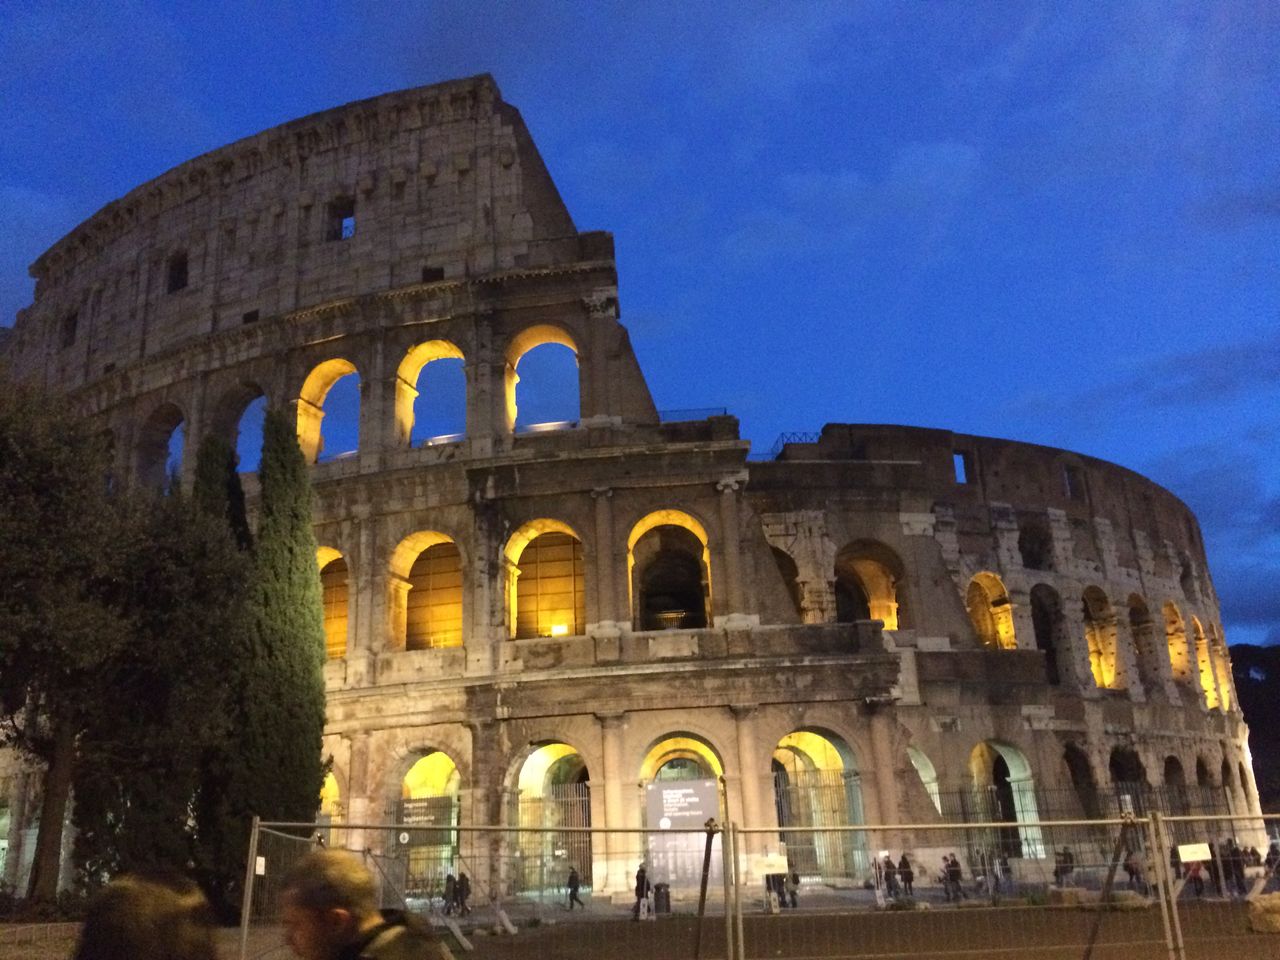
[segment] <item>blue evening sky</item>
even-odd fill
[[[45,247],[108,201],[188,158],[292,118],[381,92],[487,71],[522,112],[579,227],[616,233],[622,312],[659,408],[728,406],[759,453],[783,431],[815,431],[828,421],[920,424],[1066,447],[1132,467],[1168,486],[1200,514],[1230,640],[1280,642],[1280,329],[1280,3],[1252,2],[753,3],[537,2],[198,3],[116,2],[0,4],[0,319],[6,325],[32,295],[25,268]]]

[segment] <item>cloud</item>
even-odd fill
[[[1210,226],[1229,229],[1280,219],[1280,184],[1261,184],[1251,190],[1222,193],[1199,205],[1197,211],[1202,221]]]

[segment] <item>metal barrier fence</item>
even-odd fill
[[[1280,933],[1257,933],[1248,914],[1280,887],[1273,865],[1254,866],[1253,848],[1264,862],[1273,837],[1280,850],[1280,817],[1210,816],[1164,817],[1157,813],[1140,818],[882,826],[811,825],[749,829],[711,824],[707,830],[614,830],[558,825],[553,829],[472,826],[255,824],[240,957],[288,957],[278,925],[282,876],[293,862],[319,844],[357,853],[377,880],[383,906],[409,909],[433,925],[456,957],[588,960],[599,958],[721,960],[1013,957],[1190,960],[1226,956],[1239,960],[1280,957]],[[635,895],[639,865],[644,864],[649,895],[640,903]]]

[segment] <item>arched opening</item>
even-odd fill
[[[585,623],[585,585],[582,541],[572,529],[560,521],[541,519],[525,524],[509,540],[504,552],[507,561],[508,621],[510,635],[516,639],[582,635]]]
[[[305,380],[297,401],[297,429],[299,445],[308,463],[336,459],[355,451],[358,447],[360,380],[354,365],[346,359],[335,358],[317,365]]]
[[[1096,685],[1101,689],[1123,689],[1128,685],[1118,648],[1116,620],[1110,602],[1101,589],[1092,586],[1085,589],[1082,599],[1082,612],[1091,670]]]
[[[340,822],[342,817],[340,790],[338,782],[333,772],[327,772],[322,785],[320,796],[319,813],[320,819],[333,823]]]
[[[1161,680],[1159,664],[1160,648],[1154,622],[1144,598],[1135,593],[1128,597],[1128,614],[1130,631],[1136,651],[1140,679],[1147,691],[1154,690],[1161,686]]]
[[[1007,590],[998,575],[988,572],[981,572],[972,577],[966,593],[966,608],[979,641],[985,648],[995,650],[1009,650],[1017,647],[1012,614],[1012,606]]]
[[[915,747],[908,747],[907,751],[910,761],[918,776],[936,811],[941,815],[942,809],[941,796],[938,777],[935,766],[924,752]]]
[[[837,555],[835,563],[835,594],[837,622],[854,622],[858,620],[881,620],[886,630],[906,629],[910,626],[906,604],[901,588],[904,570],[896,554],[883,544],[873,541],[854,541],[843,548]]]
[[[532,431],[561,428],[574,425],[580,417],[580,410],[577,345],[566,331],[552,325],[538,325],[525,329],[510,342],[506,355],[505,383],[508,429],[515,431]]]
[[[1220,703],[1211,650],[1203,628],[1198,618],[1192,616],[1191,622],[1197,668],[1205,705],[1210,710],[1219,709]]]
[[[1196,763],[1196,783],[1199,788],[1211,788],[1213,784],[1208,764],[1203,756],[1197,756]]]
[[[461,555],[456,543],[447,540],[429,545],[420,552],[409,569],[405,624],[405,650],[413,650],[462,646],[463,640],[463,592]]]
[[[1165,623],[1165,636],[1169,660],[1174,680],[1179,686],[1192,687],[1193,676],[1187,636],[1184,620],[1178,608],[1172,601],[1165,602],[1162,609]]]
[[[1228,651],[1221,630],[1210,623],[1208,628],[1210,653],[1216,681],[1220,709],[1224,712],[1231,710],[1232,698],[1232,673]]]
[[[347,562],[336,549],[321,546],[317,551],[317,564],[320,570],[326,653],[327,658],[336,659],[344,657],[347,651],[348,639],[348,626],[349,576]]]
[[[1185,774],[1180,760],[1174,756],[1167,756],[1164,761],[1163,782],[1166,795],[1166,810],[1173,815],[1185,815],[1191,813],[1186,789]]]
[[[634,526],[628,538],[628,567],[633,625],[635,630],[690,629],[705,628],[711,621],[711,590],[708,539],[702,524],[687,513],[674,510],[664,510],[649,514]]]
[[[771,552],[793,606],[798,616],[803,616],[803,601],[799,578],[798,568],[793,558],[780,548],[771,546]]]
[[[1220,771],[1221,784],[1224,790],[1229,794],[1234,790],[1233,773],[1231,764],[1228,758],[1224,756],[1222,760]]]
[[[1067,743],[1064,749],[1063,759],[1068,771],[1069,778],[1082,812],[1086,818],[1101,818],[1102,810],[1092,765],[1085,751],[1077,743]]]
[[[1111,750],[1109,761],[1109,772],[1113,790],[1117,799],[1119,813],[1144,814],[1146,807],[1146,795],[1149,788],[1145,767],[1135,750],[1129,747],[1116,747]]]
[[[557,889],[562,887],[571,867],[577,870],[583,887],[591,887],[592,855],[591,834],[571,832],[591,825],[589,772],[583,758],[575,748],[561,741],[535,745],[519,768],[512,821],[519,828],[536,828],[539,832],[517,834],[518,863],[514,881],[518,891]]]
[[[423,897],[438,896],[444,887],[444,880],[458,859],[458,839],[460,774],[454,761],[442,751],[428,750],[415,761],[402,780],[397,822],[416,828],[405,831],[409,836],[404,852],[407,863],[405,894]]]
[[[1250,794],[1251,790],[1250,786],[1249,771],[1242,761],[1237,761],[1237,767],[1238,781],[1246,811],[1250,806]]]
[[[1008,743],[991,740],[978,743],[970,754],[970,766],[978,807],[975,813],[990,822],[1001,822],[1017,825],[999,831],[996,843],[1000,852],[1009,857],[1041,858],[1044,854],[1042,835],[1039,827],[1034,825],[1039,819],[1034,780],[1030,765],[1022,751]]]
[[[831,734],[812,730],[797,730],[783,737],[776,746],[772,758],[775,806],[780,827],[784,829],[780,836],[794,871],[811,877],[861,877],[870,864],[864,837],[860,834],[834,833],[824,828],[856,825],[864,822],[860,776],[854,754],[844,740]],[[784,828],[807,828],[798,831]]]
[[[1061,670],[1058,652],[1063,649],[1065,635],[1060,597],[1055,590],[1044,584],[1037,584],[1030,592],[1030,599],[1033,631],[1036,647],[1044,656],[1046,681],[1053,686],[1061,683]]]
[[[150,490],[167,493],[174,487],[182,469],[185,444],[185,423],[183,413],[175,404],[165,403],[153,411],[140,428],[136,450],[136,475],[139,485]]]
[[[1183,554],[1180,558],[1180,565],[1179,582],[1184,597],[1189,600],[1194,600],[1196,595],[1196,584],[1193,567],[1189,557]]]
[[[267,404],[266,396],[260,394],[246,404],[236,425],[235,448],[238,470],[242,473],[256,472],[260,466],[264,423]]]
[[[720,790],[724,769],[719,753],[705,740],[688,732],[671,732],[652,744],[640,765],[639,778],[644,785],[643,820],[647,831],[645,861],[650,882],[669,882],[674,886],[692,886],[700,881],[705,843],[703,835],[686,831],[699,831],[708,818],[724,819],[723,796]],[[713,841],[711,879],[716,882],[721,878],[719,835]]]
[[[450,442],[465,437],[466,397],[465,357],[457,346],[446,340],[432,340],[410,347],[397,369],[395,411],[398,438],[414,446]]]

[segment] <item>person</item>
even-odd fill
[[[571,912],[575,903],[579,906],[585,909],[585,905],[579,897],[579,892],[581,883],[579,874],[575,866],[571,866],[567,880],[568,896],[568,908]]]
[[[798,907],[798,891],[800,883],[799,873],[793,869],[786,875],[786,893],[790,901],[790,907],[794,909]]]
[[[1005,890],[1011,892],[1015,889],[1007,851],[1003,850],[999,853],[997,861],[999,879],[1004,885]]]
[[[457,885],[455,876],[450,871],[446,877],[444,885],[443,897],[444,903],[444,913],[448,915],[452,914],[455,908],[457,897]]]
[[[1138,883],[1141,873],[1141,868],[1136,853],[1131,849],[1127,849],[1125,857],[1122,866],[1128,878],[1128,888],[1132,891],[1139,891],[1139,887]]]
[[[457,911],[460,916],[469,914],[472,911],[467,902],[471,894],[471,883],[469,877],[465,871],[460,871],[457,881],[456,897]]]
[[[899,887],[896,864],[887,852],[883,859],[883,872],[886,895],[891,899],[896,899],[899,895]]]
[[[1187,865],[1186,870],[1186,877],[1192,887],[1194,894],[1197,898],[1202,898],[1204,894],[1204,886],[1202,866],[1200,862],[1196,861]]]
[[[632,912],[634,920],[639,920],[642,902],[646,902],[651,890],[651,885],[647,877],[645,865],[641,863],[638,868],[635,877],[635,901]]]
[[[298,860],[285,874],[282,884],[282,921],[288,946],[302,960],[449,960],[447,949],[425,927],[401,911],[379,911],[374,878],[358,858],[342,850],[314,850]]]
[[[908,897],[913,897],[913,889],[914,871],[908,859],[907,855],[904,851],[898,863],[898,873],[903,889],[904,895]]]
[[[1247,885],[1245,876],[1246,854],[1238,845],[1234,837],[1227,840],[1226,852],[1224,856],[1228,893],[1234,888],[1234,892],[1243,898],[1247,895]]]
[[[1272,841],[1269,846],[1267,854],[1263,861],[1263,865],[1267,882],[1264,886],[1264,890],[1268,888],[1272,882],[1280,875],[1280,841]]]
[[[91,901],[72,960],[132,960],[145,957],[149,960],[217,960],[216,931],[213,914],[205,897],[192,881],[178,874],[156,873],[121,876],[109,884]]]
[[[962,869],[955,854],[951,853],[947,861],[946,870],[946,877],[951,886],[953,896],[956,901],[968,898],[963,890],[962,881],[963,876]]]

